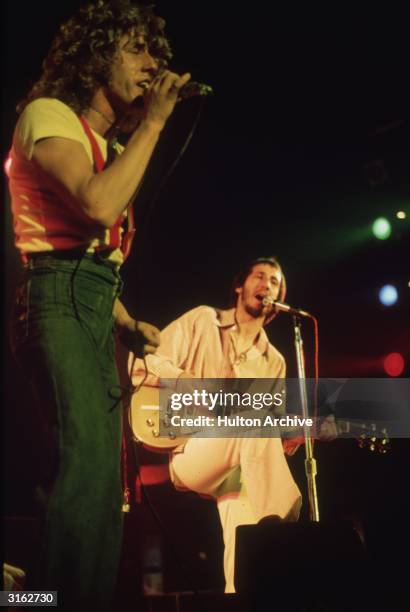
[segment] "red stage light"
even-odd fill
[[[387,374],[392,377],[396,377],[401,375],[404,370],[405,363],[403,356],[399,353],[391,353],[385,357],[383,361],[384,369]]]

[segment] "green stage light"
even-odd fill
[[[372,226],[372,230],[375,237],[381,240],[384,240],[390,237],[391,231],[391,225],[389,221],[385,218],[382,217],[375,220]]]

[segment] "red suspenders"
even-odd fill
[[[120,215],[114,226],[109,229],[109,243],[98,246],[97,250],[112,250],[120,248],[124,256],[124,261],[128,257],[135,232],[134,213],[132,205],[128,205],[127,216]],[[88,123],[84,117],[80,116],[79,118],[83,126],[85,132],[91,144],[95,169],[97,172],[101,172],[105,167],[105,163],[99,146],[94,136]],[[121,242],[121,229],[125,221],[127,222],[127,226]]]

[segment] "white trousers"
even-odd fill
[[[234,592],[235,540],[237,526],[245,524],[254,524],[264,517],[272,515],[291,521],[298,520],[301,504],[300,492],[291,474],[283,452],[282,443],[279,438],[246,438],[190,438],[182,450],[176,450],[172,455],[170,466],[171,479],[176,488],[186,489],[215,497],[222,526],[225,548],[224,556],[225,592]]]

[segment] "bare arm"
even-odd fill
[[[161,343],[159,353],[148,357],[146,361],[148,366],[148,376],[146,376],[146,369],[144,364],[141,359],[134,360],[134,355],[130,354],[129,363],[129,369],[134,385],[139,385],[144,378],[146,385],[153,386],[160,386],[160,379],[177,379],[182,376],[185,378],[193,378],[190,374],[185,372],[186,361],[188,354],[191,341],[192,332],[190,331],[192,327],[192,312],[188,312],[177,319],[168,324],[166,328],[161,331]]]
[[[160,332],[155,326],[141,321],[137,321],[131,317],[125,307],[118,298],[115,299],[113,311],[113,315],[115,327],[119,334],[121,340],[126,347],[140,357],[146,354],[155,353],[156,349],[160,343]]]
[[[33,152],[33,160],[52,182],[56,190],[63,199],[70,204],[81,208],[88,217],[100,225],[107,227],[111,227],[130,202],[140,183],[158,140],[160,133],[176,104],[179,89],[189,80],[190,74],[180,76],[167,71],[164,76],[157,78],[152,88],[147,105],[146,114],[138,128],[131,137],[124,152],[105,170],[99,173],[95,173],[83,147],[80,142],[58,137],[47,138],[36,143]]]

